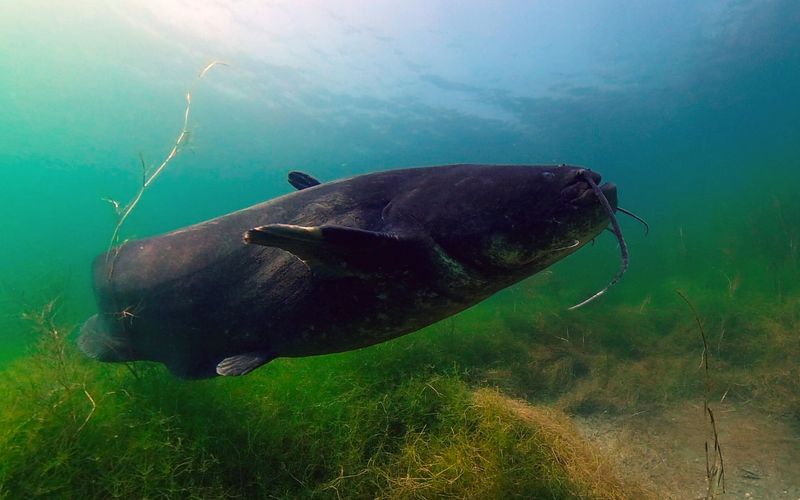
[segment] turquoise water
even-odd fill
[[[631,255],[631,268],[618,286],[572,318],[563,311],[603,286],[619,267],[617,244],[609,233],[532,282],[500,294],[464,317],[466,324],[480,324],[499,310],[510,329],[523,329],[528,313],[559,315],[559,322],[584,324],[595,318],[609,352],[631,342],[644,352],[672,330],[659,331],[668,318],[688,314],[673,292],[680,288],[705,307],[711,329],[743,304],[783,307],[788,319],[798,315],[800,212],[796,183],[800,142],[800,5],[790,0],[637,3],[620,1],[562,2],[557,4],[404,2],[398,4],[180,1],[50,2],[31,0],[0,4],[0,207],[3,242],[0,254],[0,367],[26,358],[35,340],[21,314],[57,296],[63,297],[59,321],[75,326],[95,311],[89,271],[91,259],[107,249],[116,220],[106,196],[125,203],[135,195],[141,178],[140,155],[150,167],[163,161],[181,129],[187,89],[193,89],[189,140],[145,195],[121,231],[123,239],[155,235],[230,212],[291,191],[285,173],[296,168],[326,180],[400,167],[454,163],[565,163],[589,166],[619,186],[620,204],[648,220],[652,232],[646,237],[634,221],[622,220]],[[651,306],[659,310],[646,340],[636,326],[627,331],[617,311],[646,311]],[[770,362],[736,343],[743,367]],[[197,72],[212,60],[225,61],[197,82]],[[798,344],[767,345],[791,354]]]

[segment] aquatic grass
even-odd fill
[[[701,362],[703,386],[703,411],[707,429],[704,445],[705,451],[707,488],[706,499],[715,498],[721,488],[723,495],[725,492],[725,470],[723,453],[719,440],[715,416],[709,401],[713,384],[709,361],[710,353],[707,335],[701,319],[695,307],[686,295],[680,291],[675,291],[688,306],[695,320],[702,342]],[[713,438],[713,452],[709,448],[709,433]]]
[[[620,477],[610,464],[609,458],[586,444],[567,416],[556,409],[528,405],[521,401],[510,399],[495,390],[483,389],[476,393],[476,403],[483,406],[492,417],[484,420],[500,425],[509,420],[531,425],[516,430],[535,433],[538,439],[534,440],[516,439],[512,437],[511,442],[518,446],[538,445],[545,455],[553,456],[576,487],[580,497],[589,498],[648,498],[653,494],[644,490],[639,486]],[[543,491],[543,498],[548,494]]]
[[[116,370],[99,370],[82,363],[77,356],[67,364],[72,375],[87,382],[71,384],[64,388],[53,382],[61,376],[54,364],[24,358],[24,365],[16,364],[5,373],[14,375],[14,379],[2,382],[2,389],[7,398],[2,413],[4,433],[0,437],[2,456],[0,463],[0,482],[12,497],[50,496],[129,497],[134,492],[139,496],[171,496],[190,491],[213,496],[220,492],[217,486],[203,484],[198,473],[206,469],[213,458],[197,453],[193,443],[185,440],[173,416],[143,405],[129,391],[111,388],[115,382],[121,382],[130,376],[127,372]],[[92,405],[87,401],[86,394],[94,394]]]
[[[694,397],[699,388],[696,334],[684,317],[675,319],[672,331],[650,346],[654,351],[633,357],[605,351],[601,322],[588,335],[565,331],[566,324],[550,321],[551,332],[529,327],[520,333],[507,327],[503,319],[487,320],[487,311],[474,311],[420,333],[366,350],[326,357],[277,360],[245,378],[188,382],[173,379],[158,365],[139,363],[138,379],[122,366],[97,364],[83,359],[68,342],[48,345],[57,339],[43,337],[39,351],[9,367],[0,388],[11,399],[0,412],[2,422],[0,483],[9,496],[75,492],[89,496],[263,496],[267,491],[278,496],[367,496],[406,497],[508,494],[541,487],[555,498],[576,494],[571,471],[546,487],[521,472],[536,470],[538,445],[508,420],[476,410],[474,386],[494,385],[530,401],[555,403],[572,414],[633,413]],[[740,311],[755,325],[765,321],[771,350],[760,351],[747,371],[719,357],[719,391],[731,400],[755,397],[781,411],[790,413],[797,399],[792,353],[797,351],[797,306],[775,305],[770,311],[755,303]],[[97,403],[90,420],[81,428],[93,408],[82,391],[84,386]],[[708,348],[725,352],[727,335]],[[707,324],[712,339],[722,321]],[[496,419],[501,428],[485,428]],[[771,318],[759,320],[755,310]]]
[[[696,329],[678,310],[680,304],[672,293],[672,299],[649,304],[646,314],[624,304],[586,310],[578,318],[530,305],[494,304],[495,319],[489,320],[483,311],[473,323],[469,312],[455,319],[461,332],[449,337],[441,350],[458,352],[456,361],[469,371],[474,384],[482,380],[502,388],[506,392],[535,402],[556,403],[571,412],[583,414],[598,412],[636,412],[661,408],[695,396],[702,391]],[[733,297],[701,290],[696,299],[697,307],[706,312],[709,350],[716,358],[715,373],[718,383],[711,397],[745,401],[755,397],[761,405],[786,415],[794,415],[799,393],[781,389],[796,387],[797,382],[790,379],[796,357],[800,354],[800,341],[796,334],[800,325],[797,300],[777,304],[768,296],[755,297],[749,294]],[[477,357],[472,351],[492,351],[499,344],[497,359],[484,352],[484,362],[473,363]],[[467,331],[471,339],[467,345],[463,338]],[[427,344],[417,349],[430,349]]]
[[[585,479],[562,460],[580,440],[573,428],[564,430],[570,450],[559,450],[559,443],[538,432],[541,421],[518,415],[527,405],[470,387],[463,368],[434,366],[396,376],[376,368],[392,351],[365,352],[313,358],[277,360],[247,377],[188,382],[174,379],[160,366],[142,362],[136,377],[123,366],[101,364],[84,359],[64,337],[42,336],[38,350],[10,366],[0,381],[0,392],[9,398],[0,408],[0,485],[8,496],[83,496],[92,498],[169,497],[316,497],[331,498],[372,497],[391,498],[517,496],[535,495],[544,498],[570,498],[586,495]],[[624,498],[623,491],[639,491],[621,482],[606,494],[591,494],[599,498]]]

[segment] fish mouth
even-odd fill
[[[590,171],[586,171],[583,175],[578,176],[562,190],[561,195],[569,204],[575,207],[583,207],[595,205],[599,203],[597,196],[592,188],[583,176],[587,175],[591,177],[595,184],[597,184],[613,209],[616,210],[618,202],[617,192],[617,188],[615,184],[611,182],[607,182],[601,185],[600,182],[602,178],[601,175]]]

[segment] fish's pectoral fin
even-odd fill
[[[265,364],[272,360],[275,357],[264,351],[254,351],[225,358],[216,365],[216,374],[223,376],[237,376],[244,375]]]
[[[247,230],[244,235],[244,243],[280,248],[293,254],[310,265],[314,270],[325,276],[337,276],[367,272],[404,269],[419,260],[420,252],[430,247],[429,239],[422,237],[412,237],[386,232],[378,232],[333,225],[327,225],[310,227],[282,224],[271,224]]]
[[[291,171],[288,175],[288,181],[296,190],[301,190],[321,184],[321,182],[312,176],[303,172],[297,171]]]

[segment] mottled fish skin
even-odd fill
[[[152,360],[163,363],[178,377],[189,378],[245,374],[277,357],[314,355],[346,351],[382,342],[414,331],[470,307],[494,293],[541,270],[580,248],[608,226],[608,218],[581,175],[592,175],[599,183],[600,176],[579,167],[516,165],[470,165],[465,164],[384,171],[321,184],[310,176],[293,176],[299,190],[240,211],[156,237],[129,242],[94,260],[94,286],[99,312],[84,324],[78,344],[87,355],[102,361]],[[616,208],[616,188],[607,184],[602,188],[612,206]]]

